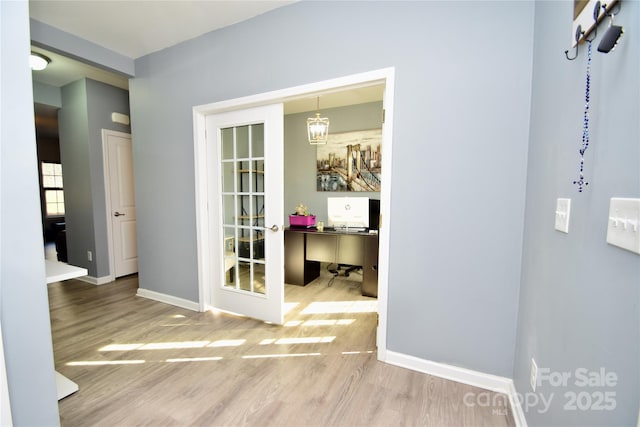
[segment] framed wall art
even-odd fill
[[[367,130],[330,134],[326,145],[317,145],[317,191],[348,192],[380,192],[382,157],[381,153],[382,135],[382,129]]]

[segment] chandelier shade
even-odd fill
[[[327,143],[329,126],[330,122],[328,118],[324,117],[320,117],[320,112],[316,112],[315,117],[307,119],[308,141],[311,145],[319,145]],[[317,110],[319,110],[319,96],[317,99]]]

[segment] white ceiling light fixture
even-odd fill
[[[319,145],[326,144],[328,139],[329,119],[320,117],[319,106],[319,97],[317,97],[317,108],[316,117],[307,119],[308,140],[311,145]]]
[[[35,71],[40,71],[45,69],[51,61],[49,58],[39,53],[31,52],[30,57],[30,68]]]

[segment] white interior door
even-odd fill
[[[265,106],[212,115],[207,118],[207,150],[209,162],[209,195],[210,247],[214,265],[211,277],[211,306],[277,324],[282,324],[284,299],[283,234],[282,230],[283,206],[283,104]]]
[[[106,156],[107,192],[108,202],[110,206],[112,269],[113,277],[119,277],[138,272],[138,261],[136,231],[136,213],[134,183],[131,136],[125,133],[109,131],[104,131],[103,137],[105,146]]]

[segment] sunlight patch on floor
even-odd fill
[[[301,303],[295,302],[285,302],[283,308],[283,314],[285,314],[286,315],[288,313],[300,304]]]
[[[349,355],[366,354],[371,354],[375,351],[371,350],[366,350],[368,351],[345,351],[341,352],[341,354],[345,355]]]
[[[145,360],[122,360],[118,361],[79,361],[69,362],[65,365],[70,366],[90,366],[111,365],[118,365],[137,364],[141,364],[145,363]]]
[[[209,341],[185,341],[183,342],[177,342],[155,343],[148,343],[137,349],[140,350],[156,350],[175,349],[198,348],[202,348],[206,346],[211,342]]]
[[[282,358],[299,357],[316,356],[320,356],[323,354],[319,353],[297,353],[293,354],[277,354],[255,355],[246,355],[241,357],[244,359],[248,359],[269,358]]]
[[[234,340],[228,339],[230,340],[219,340],[212,342],[206,346],[209,347],[227,347],[240,346],[244,344],[248,340],[244,339],[232,339]]]
[[[316,302],[310,303],[300,314],[324,314],[347,313],[362,313],[377,312],[377,300],[366,301],[338,301]]]
[[[307,320],[305,321],[301,320],[289,321],[284,324],[285,327],[306,326],[323,326],[346,325],[350,325],[355,322],[356,319],[318,319],[316,320]]]
[[[334,336],[326,336],[324,337],[306,337],[290,338],[268,339],[263,340],[259,343],[260,345],[281,344],[286,344],[284,345],[293,344],[298,344],[321,343],[330,343],[334,341],[336,337]]]
[[[98,349],[98,351],[104,352],[113,351],[130,351],[138,349],[146,344],[140,343],[132,343],[130,344],[111,344]]]
[[[194,357],[192,358],[180,358],[168,359],[165,361],[171,363],[190,362],[195,362],[214,361],[218,361],[223,359],[223,357]]]

